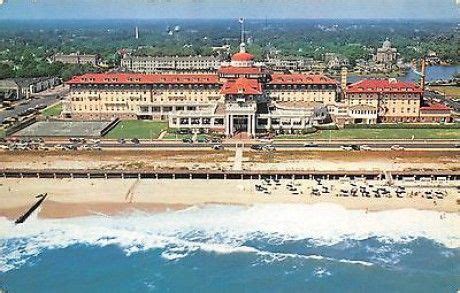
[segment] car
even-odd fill
[[[305,147],[319,147],[319,145],[312,142],[307,142],[309,143],[305,143],[304,146]]]
[[[39,145],[37,149],[43,151],[47,151],[50,149],[48,147],[41,145]]]
[[[212,149],[215,150],[222,150],[225,148],[220,144],[215,144],[217,145],[213,145]]]
[[[394,151],[404,150],[405,148],[401,146],[397,145],[392,145],[390,149]]]
[[[274,151],[277,149],[272,145],[264,145],[263,148],[265,150],[270,151]]]
[[[75,152],[78,148],[79,147],[75,144],[71,144],[73,145],[69,145],[65,146],[65,149],[70,150],[75,150]]]
[[[354,149],[350,146],[349,146],[344,145],[340,147],[342,150],[351,151]]]
[[[197,141],[199,143],[208,143],[209,141],[209,139],[205,137],[206,138],[198,138]]]
[[[55,144],[53,148],[56,150],[65,150],[66,149],[63,145],[57,144],[56,146]]]
[[[359,151],[360,150],[360,146],[358,145],[351,145],[349,146],[353,149],[351,150],[355,150]]]
[[[360,149],[364,151],[368,151],[372,149],[370,146],[366,145],[362,145],[361,147],[360,145]]]
[[[93,148],[89,145],[82,145],[81,148],[81,150],[90,150]]]
[[[137,145],[140,144],[140,140],[138,138],[135,138],[131,139],[131,141],[132,143]]]
[[[69,142],[79,144],[77,143],[81,143],[82,144],[86,142],[86,139],[84,138],[69,138]]]
[[[184,143],[189,143],[189,144],[193,143],[193,140],[190,138],[183,138],[182,141]]]
[[[262,150],[263,146],[259,144],[253,144],[255,145],[251,145],[251,149],[256,150]]]
[[[15,109],[14,106],[9,106],[5,107],[5,110],[14,110]]]
[[[187,129],[180,129],[175,132],[178,134],[182,134],[180,135],[189,134],[191,133],[191,130]]]
[[[46,108],[47,106],[44,104],[40,104],[35,107],[35,108],[39,110],[42,110]]]
[[[125,144],[126,142],[126,140],[122,138],[120,138],[119,140],[118,138],[118,143],[121,144]]]
[[[460,148],[460,144],[456,144],[455,143],[454,148]]]

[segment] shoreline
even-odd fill
[[[255,185],[263,184],[261,180],[214,180],[210,181],[198,179],[191,180],[183,179],[145,179],[141,180],[131,179],[34,179],[27,178],[19,179],[0,179],[0,216],[13,220],[17,218],[36,202],[35,194],[47,192],[48,196],[38,211],[38,218],[63,218],[87,216],[98,214],[110,216],[137,211],[158,213],[198,206],[215,204],[220,205],[234,205],[251,206],[261,204],[301,204],[308,205],[320,203],[336,204],[351,210],[379,211],[405,209],[427,210],[448,213],[460,213],[460,195],[455,182],[441,186],[419,186],[420,183],[396,181],[396,185],[405,186],[408,195],[403,198],[394,196],[388,197],[340,196],[339,191],[352,183],[339,180],[323,180],[322,186],[328,186],[330,193],[314,196],[311,191],[318,186],[316,180],[302,179],[294,180],[299,194],[292,194],[286,187],[292,180],[282,180],[279,186],[272,185],[267,187],[270,191],[269,195],[256,190]],[[385,185],[384,181],[370,180],[366,181],[354,180],[353,184],[387,188],[393,192],[397,187]],[[441,191],[446,194],[444,199],[430,199],[420,196],[426,190]]]

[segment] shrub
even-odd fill
[[[391,123],[393,124],[385,123],[380,124],[347,124],[343,127],[346,129],[460,129],[460,123],[441,124],[429,123]]]

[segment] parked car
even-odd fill
[[[274,151],[277,149],[272,145],[264,145],[263,148],[265,150],[270,151]]]
[[[345,145],[341,146],[341,149],[344,150],[348,151],[352,151],[354,149],[350,146]]]
[[[182,135],[187,134],[191,134],[191,130],[187,129],[180,129],[176,131],[177,134],[181,134]]]
[[[251,149],[256,150],[262,150],[263,146],[259,144],[253,144],[255,145],[251,145]]]
[[[397,151],[402,150],[406,149],[405,148],[401,146],[397,145],[393,145],[392,147],[391,145],[391,150]]]
[[[66,149],[63,145],[57,144],[58,145],[54,145],[54,149],[57,150],[65,150]]]
[[[319,145],[312,142],[307,142],[309,143],[305,143],[304,146],[305,147],[319,147]]]
[[[184,143],[191,143],[189,144],[193,143],[193,140],[190,138],[183,138],[182,141]]]
[[[223,150],[224,148],[221,144],[217,144],[212,146],[213,150]]]
[[[371,150],[371,147],[367,145],[364,145],[360,146],[360,149],[364,151],[368,151]]]
[[[131,142],[134,144],[139,145],[140,144],[140,140],[138,138],[135,138],[131,139]]]
[[[121,144],[125,144],[126,143],[125,139],[121,138],[119,140],[118,138],[118,143]]]

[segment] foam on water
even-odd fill
[[[138,212],[123,216],[109,217],[97,215],[87,217],[64,219],[44,219],[32,218],[22,225],[16,225],[5,219],[0,219],[0,271],[7,271],[19,266],[29,258],[38,254],[45,249],[63,248],[78,244],[97,246],[115,245],[121,247],[127,255],[150,249],[163,249],[161,255],[165,260],[175,261],[197,251],[219,254],[228,254],[237,253],[258,255],[263,262],[282,261],[288,258],[322,259],[327,261],[369,266],[373,263],[359,260],[339,259],[317,255],[304,255],[266,251],[246,245],[248,241],[264,238],[270,244],[282,243],[294,240],[307,240],[315,246],[328,246],[352,240],[361,240],[375,238],[384,243],[381,249],[385,250],[385,244],[408,242],[418,238],[426,238],[437,242],[448,248],[460,248],[460,216],[456,214],[447,214],[442,220],[438,212],[413,210],[409,209],[368,213],[356,210],[347,210],[339,206],[330,204],[302,205],[272,204],[249,207],[212,205],[200,208],[194,207],[186,210],[157,214]]]

